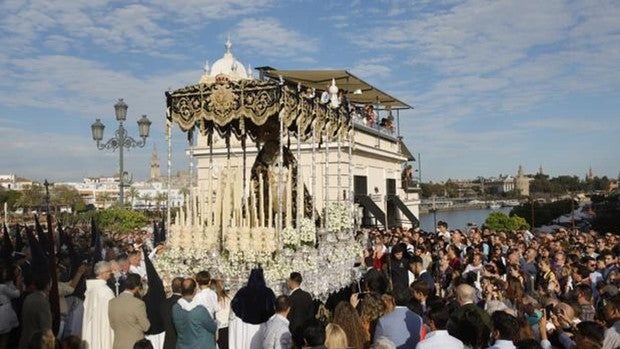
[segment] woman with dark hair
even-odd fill
[[[252,270],[247,285],[241,288],[236,294],[231,302],[231,308],[233,312],[229,325],[229,348],[234,349],[257,349],[261,348],[263,339],[259,331],[271,316],[275,314],[275,306],[276,298],[274,293],[266,284],[262,269],[258,268]]]

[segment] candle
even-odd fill
[[[208,177],[207,190],[205,197],[206,201],[206,212],[205,216],[207,226],[212,226],[212,210],[211,212],[212,206],[212,169],[213,168],[209,169],[207,173]]]
[[[259,204],[260,222],[260,226],[263,227],[265,226],[265,218],[264,201],[265,203],[264,194],[264,182],[262,173],[259,173]]]
[[[273,188],[273,181],[271,181],[270,177],[267,177],[269,187],[268,188],[268,227],[271,228],[273,227],[272,222],[273,224]]]
[[[292,226],[292,210],[293,206],[292,201],[292,170],[289,168],[287,172],[286,195],[286,226],[288,227]]]

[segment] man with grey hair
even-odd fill
[[[82,328],[82,338],[86,345],[90,349],[111,349],[114,338],[114,333],[110,325],[108,317],[108,304],[110,300],[114,298],[114,292],[107,286],[107,281],[111,276],[112,272],[110,262],[101,261],[95,264],[94,271],[96,278],[87,280],[86,285],[84,308],[84,314]]]
[[[467,336],[459,326],[468,313],[475,312],[478,318],[482,321],[483,325],[487,328],[490,334],[492,327],[491,318],[484,310],[475,304],[476,298],[476,289],[468,284],[462,284],[456,287],[456,302],[459,304],[457,309],[450,318],[447,325],[448,333],[462,341],[464,344],[468,345]]]

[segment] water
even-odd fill
[[[489,214],[493,212],[501,212],[507,214],[510,212],[511,208],[507,207],[503,207],[497,210],[489,209],[472,209],[453,211],[440,211],[436,212],[436,221],[444,221],[448,223],[448,229],[461,229],[462,231],[466,231],[468,223],[476,223],[480,228]],[[420,215],[420,220],[421,228],[425,231],[434,231],[434,220],[433,213],[425,213]]]

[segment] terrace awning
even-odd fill
[[[378,103],[386,108],[397,109],[412,109],[411,106],[380,90],[345,70],[279,70],[269,67],[259,67],[257,69],[270,78],[279,79],[280,75],[285,80],[300,84],[306,87],[310,87],[322,91],[326,90],[333,78],[339,89],[346,91],[346,97],[350,103],[359,104],[373,104]],[[353,93],[356,91],[361,92],[361,94]]]

